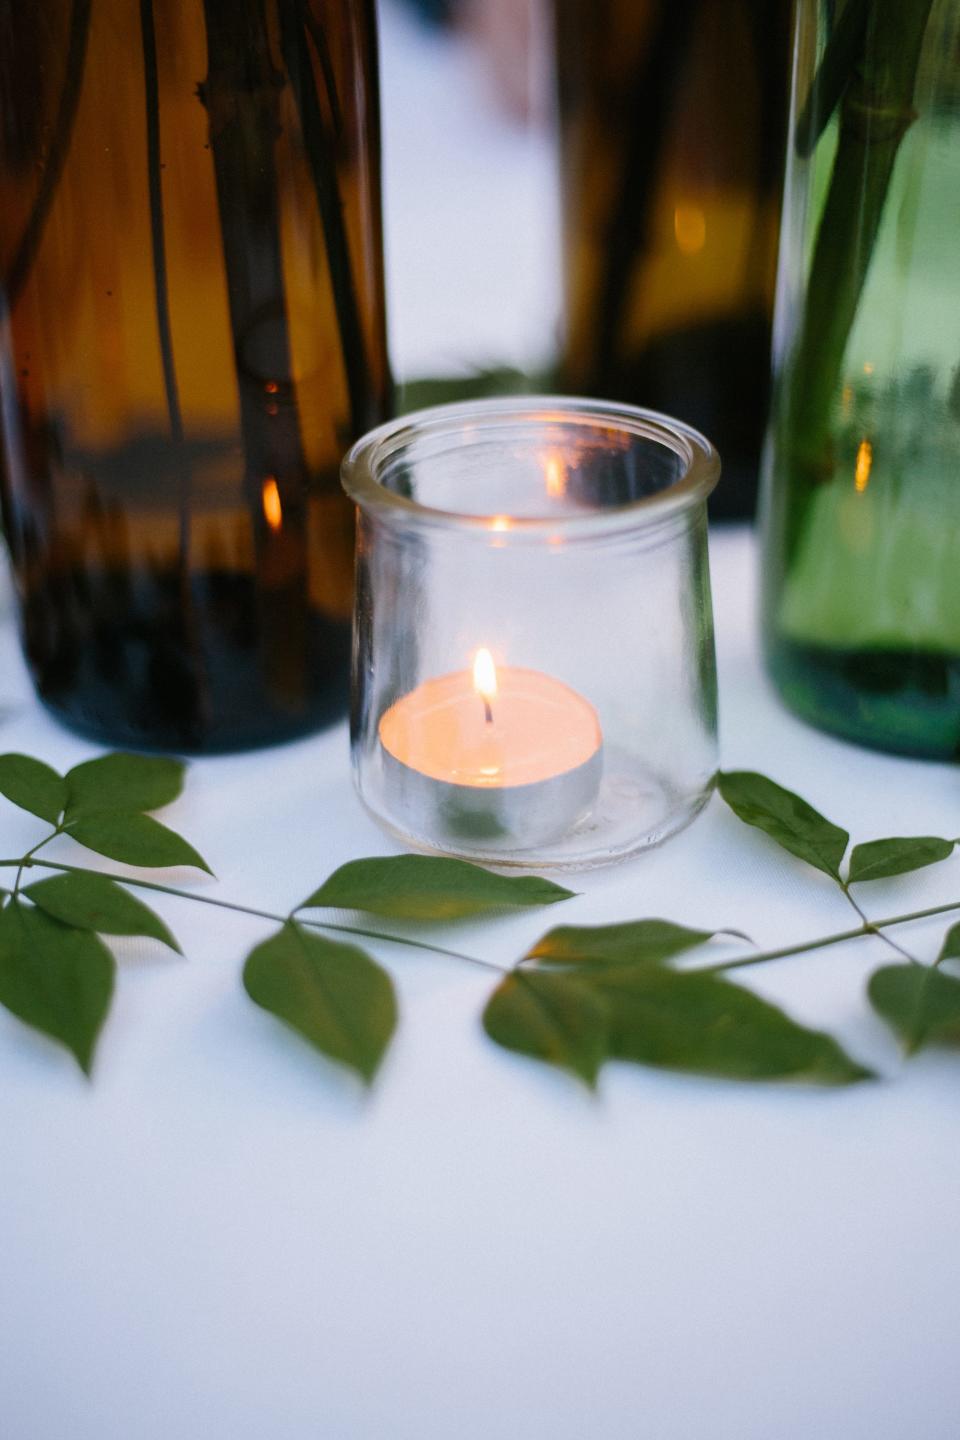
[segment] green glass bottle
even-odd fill
[[[844,6],[801,0],[774,333],[774,399],[765,457],[763,499],[763,619],[767,666],[787,705],[815,725],[868,746],[946,760],[960,755],[960,68],[960,4],[951,0],[847,0]]]

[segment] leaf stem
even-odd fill
[[[153,0],[140,0],[140,15],[144,74],[147,168],[152,256],[154,276],[154,304],[164,388],[172,440],[177,447],[182,446],[184,435],[178,384],[173,352],[164,225],[161,169],[159,84],[156,39],[153,12]]]
[[[920,53],[933,0],[887,0],[870,5],[860,31],[856,5],[848,4],[844,13],[850,27],[849,74],[843,93],[832,173],[819,220],[807,282],[807,301],[790,369],[785,400],[796,480],[785,519],[788,557],[796,550],[803,508],[814,487],[834,474],[829,430],[849,338],[857,315],[885,209],[888,192],[902,140],[916,117],[913,103]],[[836,105],[838,81],[821,71],[817,80],[827,83],[825,105]],[[803,135],[812,136],[806,117],[802,117]]]
[[[701,968],[697,973],[719,973],[825,948],[873,934],[885,939],[879,932],[884,928],[911,922],[960,909],[960,899],[932,907],[863,923],[859,927],[772,950],[755,953]],[[312,927],[408,947],[457,959],[505,974],[513,973],[510,968],[485,959],[416,939],[363,928],[316,920],[301,920],[297,922]],[[95,871],[105,878],[120,884],[166,894],[284,925],[298,912],[284,915],[151,881],[107,871]],[[34,858],[35,853],[60,833],[59,828],[22,857],[0,859],[0,869],[18,867],[18,876],[24,869],[39,868],[69,873],[90,873],[89,868]]]
[[[190,573],[192,475],[185,445],[185,435],[173,343],[164,219],[161,149],[159,72],[153,0],[140,0],[140,19],[143,63],[147,173],[155,316],[158,344],[171,443],[174,450],[178,493],[178,582],[184,639],[194,671],[198,700],[203,711],[210,711]]]
[[[296,916],[296,911],[283,915],[162,884],[158,882],[134,878],[113,872],[97,871],[102,876],[117,883],[190,900],[262,919],[271,920],[282,926]],[[316,920],[300,919],[296,922],[308,926],[419,949],[493,969],[502,974],[508,973],[507,968],[479,957],[441,947],[428,942],[372,930]],[[70,873],[90,873],[87,867],[33,859],[35,853],[62,832],[58,829],[43,840],[21,859],[0,859],[0,869],[18,866],[18,877],[15,889],[16,894],[22,869],[36,867]]]
[[[178,898],[187,899],[283,924],[287,920],[285,916],[194,892],[186,891],[157,882],[132,877],[108,871],[91,872],[89,867],[71,865],[66,863],[32,859],[33,851],[19,860],[0,860],[0,868],[15,866],[26,868],[38,867],[68,873],[94,873],[120,884],[170,895]],[[43,844],[53,839],[51,834]]]
[[[511,969],[480,957],[449,949],[416,939],[398,936],[376,931],[321,921],[300,919],[298,923],[322,929],[361,936],[365,938],[409,947],[472,963],[505,975],[511,973]]]
[[[63,829],[62,818],[54,830],[40,841],[28,851],[19,863],[13,893],[14,897],[20,893],[20,887],[24,869],[28,867],[31,861],[32,857],[59,835]]]
[[[776,949],[742,957],[703,968],[699,973],[716,973],[762,963],[827,947],[865,936],[886,927],[903,924],[960,909],[960,900],[941,905],[878,920],[847,931],[839,932],[811,941],[807,941]]]
[[[26,226],[16,248],[7,274],[2,283],[8,307],[13,308],[27,279],[41,242],[45,226],[70,149],[83,80],[91,18],[92,0],[74,0],[71,11],[66,49],[65,74],[56,116],[46,150],[47,160]]]
[[[299,121],[304,152],[311,172],[323,232],[350,410],[352,435],[359,436],[373,423],[374,415],[362,317],[355,284],[352,261],[337,168],[335,146],[325,127],[316,89],[308,42],[307,9],[302,0],[284,0],[280,7],[280,44]],[[308,32],[320,61],[336,132],[339,108],[332,63],[321,26],[314,22]]]
[[[873,0],[848,0],[832,30],[795,128],[794,145],[800,158],[809,158],[853,77],[858,59],[862,53],[869,13]]]
[[[839,884],[847,900],[861,920],[868,933],[873,933],[883,940],[896,953],[913,965],[920,963],[897,943],[881,931],[879,927],[871,921],[854,897],[847,882],[841,880]]]

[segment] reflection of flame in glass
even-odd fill
[[[491,529],[498,532],[506,531],[510,529],[510,517],[503,515],[497,515],[492,518],[491,525]]]
[[[547,456],[544,466],[545,484],[547,495],[553,498],[561,498],[565,495],[567,486],[567,473],[563,458],[559,453],[553,452]]]
[[[681,204],[676,207],[674,213],[674,232],[677,245],[682,253],[690,255],[698,253],[704,247],[706,235],[706,223],[704,213],[698,206]]]
[[[473,668],[473,678],[474,688],[481,697],[488,701],[496,697],[498,689],[496,667],[492,656],[489,650],[485,648],[480,648],[476,655]]]
[[[276,532],[281,528],[283,519],[282,508],[277,482],[274,476],[268,476],[262,486],[262,501],[264,516],[269,527]]]
[[[872,463],[872,446],[869,440],[863,438],[858,448],[855,469],[855,488],[858,493],[863,493],[866,489],[869,482]]]

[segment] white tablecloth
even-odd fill
[[[478,1028],[489,977],[466,964],[381,948],[401,994],[402,1028],[371,1098],[246,1000],[238,981],[242,954],[271,927],[184,902],[157,903],[184,943],[184,960],[144,941],[125,944],[118,993],[91,1088],[68,1056],[0,1012],[0,1429],[5,1440],[741,1440],[954,1440],[960,1431],[956,1357],[960,1330],[960,1059],[931,1052],[903,1066],[891,1037],[864,1004],[864,976],[883,959],[883,945],[844,946],[751,971],[751,983],[805,1021],[826,1026],[889,1079],[836,1092],[716,1083],[624,1066],[609,1067],[596,1101],[563,1076],[493,1048]],[[278,911],[298,902],[340,861],[392,849],[352,797],[344,729],[277,751],[194,764],[185,795],[167,814],[210,859],[221,879],[196,888]],[[862,839],[893,833],[958,833],[958,770],[872,755],[816,734],[782,712],[758,671],[752,627],[753,551],[745,533],[714,537],[724,764],[762,768],[797,789]],[[703,927],[738,925],[768,946],[852,924],[841,896],[714,802],[686,834],[632,864],[579,877],[562,919],[587,923],[658,914]],[[2,750],[23,748],[63,767],[94,753],[36,707],[8,628],[2,633]],[[960,897],[959,861],[861,892],[877,915]],[[557,918],[557,911],[457,930],[459,947],[506,961]],[[0,818],[5,854],[37,834],[37,823],[3,803]],[[930,953],[945,921],[912,932],[915,945]]]

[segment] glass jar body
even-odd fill
[[[781,245],[774,349],[775,393],[764,466],[763,615],[767,665],[787,704],[811,723],[863,744],[920,756],[955,759],[960,751],[960,597],[956,558],[960,544],[960,491],[956,485],[960,436],[960,261],[956,238],[960,201],[960,81],[955,58],[960,37],[960,7],[955,0],[849,7],[851,17],[863,11],[860,27],[829,24],[828,7],[806,0],[799,7],[792,120]]]
[[[607,863],[659,842],[691,820],[710,793],[716,766],[716,679],[706,539],[705,494],[672,511],[666,507],[688,464],[663,437],[661,416],[650,429],[640,411],[585,402],[517,399],[422,411],[364,441],[345,461],[345,484],[359,506],[352,733],[355,780],[364,803],[389,830],[414,847],[500,865],[572,868]],[[465,781],[456,761],[432,755],[414,721],[458,692],[462,704],[452,745],[481,746],[479,772]],[[524,770],[511,746],[532,738],[510,732],[508,708],[517,695],[543,706],[531,769]],[[487,653],[498,677],[488,696],[478,678],[478,658]],[[578,739],[585,743],[569,767],[562,757]],[[396,745],[397,723],[405,712],[410,723]]]
[[[41,698],[63,721],[103,742],[190,752],[242,748],[304,733],[340,715],[346,704],[352,574],[352,518],[336,480],[340,455],[349,441],[388,412],[381,250],[375,36],[372,6],[345,0],[109,0],[52,0],[13,11],[0,22],[0,283],[7,315],[0,343],[4,464],[4,525],[13,560],[25,653]]]

